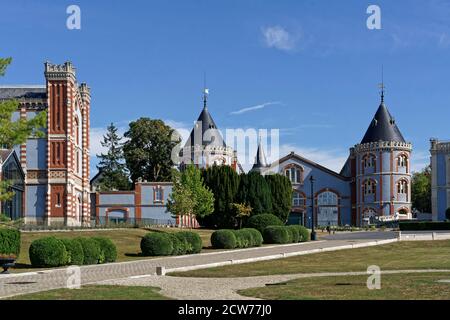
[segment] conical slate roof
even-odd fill
[[[208,110],[206,100],[206,94],[204,100],[204,105],[203,109],[198,118],[190,134],[189,138],[186,143],[185,147],[193,146],[201,143],[203,147],[204,146],[220,146],[227,147],[215,123]]]
[[[405,142],[405,141],[399,129],[396,124],[394,119],[389,112],[383,100],[382,101],[374,117],[361,142],[361,144],[380,141],[386,141]]]
[[[254,164],[251,170],[251,171],[255,171],[260,172],[264,169],[268,167],[267,161],[265,155],[262,144],[260,139],[258,146]]]

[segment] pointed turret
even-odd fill
[[[267,163],[267,162],[263,148],[261,141],[261,139],[259,139],[257,151],[254,164],[251,170],[249,171],[254,172],[259,172],[261,173],[270,166]]]
[[[384,103],[384,90],[381,97],[381,103],[374,117],[361,142],[361,144],[369,143],[371,142],[386,141],[405,142],[404,138],[396,124],[394,118],[392,117]]]

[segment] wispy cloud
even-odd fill
[[[231,112],[230,115],[238,115],[249,112],[254,111],[265,108],[265,107],[273,105],[282,105],[282,103],[277,101],[275,102],[268,102],[253,106],[249,107],[243,108],[239,110]]]
[[[270,26],[268,27],[264,27],[261,29],[263,37],[264,43],[267,47],[277,49],[283,51],[289,52],[294,50],[300,37],[299,34],[293,34],[284,28],[280,26]]]

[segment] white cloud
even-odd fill
[[[253,106],[249,107],[243,108],[239,110],[231,112],[230,115],[239,115],[244,113],[253,111],[265,108],[266,107],[272,105],[281,105],[281,102],[276,101],[278,102],[268,102]]]
[[[298,40],[298,35],[294,35],[289,32],[284,28],[280,26],[271,26],[262,28],[262,32],[265,45],[270,48],[275,48],[279,50],[290,52],[296,48],[296,44]]]

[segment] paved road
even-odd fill
[[[156,267],[163,266],[168,269],[172,269],[186,267],[196,267],[207,264],[218,263],[226,263],[232,260],[241,260],[255,258],[280,258],[286,255],[290,255],[305,254],[312,250],[340,250],[349,246],[355,245],[364,245],[374,241],[373,240],[361,239],[354,239],[350,240],[334,240],[284,245],[227,251],[183,256],[158,258],[119,263],[85,266],[80,267],[81,279],[81,284],[87,284],[101,281],[155,274]],[[20,274],[0,275],[0,298],[21,294],[48,290],[67,287],[70,283],[74,269],[64,268]]]
[[[133,286],[151,286],[161,288],[161,294],[168,297],[181,300],[213,300],[217,299],[224,300],[239,300],[256,299],[254,298],[241,296],[236,291],[251,288],[263,287],[267,285],[285,282],[290,280],[302,278],[338,276],[351,276],[364,275],[368,276],[367,272],[328,272],[326,273],[310,273],[246,277],[244,282],[242,278],[204,278],[160,276],[146,276],[130,279],[131,278],[105,281],[98,284]],[[417,270],[383,270],[380,274],[397,274],[420,273],[450,273],[449,269],[440,270],[421,269]],[[450,280],[442,279],[441,282],[449,282]],[[186,290],[186,288],[195,288],[195,290]]]
[[[385,232],[377,231],[370,231],[368,232],[345,232],[334,234],[327,236],[323,236],[322,239],[331,240],[377,240],[394,239],[398,237],[398,233],[393,231],[383,231]]]

